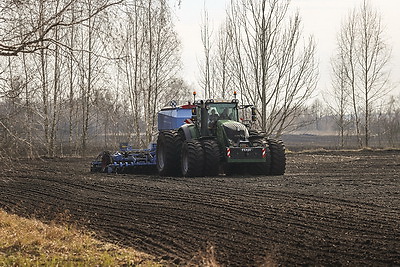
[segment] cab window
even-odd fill
[[[211,120],[211,116],[215,119],[218,115],[218,120],[232,120],[237,121],[237,115],[238,117],[236,106],[236,104],[232,103],[214,103],[209,106],[208,113]]]

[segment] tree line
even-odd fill
[[[3,1],[0,5],[0,53],[1,57],[0,106],[0,120],[1,148],[5,154],[12,152],[25,154],[30,157],[40,154],[54,155],[72,152],[84,155],[91,146],[101,144],[105,146],[118,140],[129,140],[140,146],[150,141],[156,127],[156,112],[170,99],[179,98],[186,94],[187,86],[177,74],[180,67],[180,43],[174,28],[170,5],[179,4],[161,0],[135,0],[129,1],[113,0],[31,0],[29,1]]]
[[[145,147],[157,134],[157,111],[173,99],[185,103],[192,91],[178,72],[181,67],[180,54],[181,44],[174,27],[174,9],[179,8],[180,1],[154,0],[4,0],[0,4],[0,156],[13,154],[31,157],[45,154],[49,156],[74,153],[84,155],[94,148],[112,146],[121,141],[128,141],[139,147]],[[310,102],[318,83],[318,65],[316,57],[316,44],[313,37],[303,37],[301,19],[298,12],[290,12],[290,0],[231,0],[224,23],[215,34],[209,24],[207,11],[203,11],[203,24],[199,30],[204,50],[204,60],[199,63],[200,78],[199,83],[206,98],[229,98],[234,87],[242,101],[257,106],[259,114],[258,127],[270,135],[280,136],[314,121],[314,116],[308,116],[313,107]],[[355,9],[343,23],[338,39],[338,48],[332,60],[332,89],[330,89],[329,112],[337,120],[337,130],[344,140],[345,134],[356,135],[359,147],[368,146],[376,122],[382,124],[393,140],[398,138],[398,99],[392,98],[385,103],[377,101],[390,91],[388,65],[390,50],[384,39],[380,16],[365,0],[361,7]]]

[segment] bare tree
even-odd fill
[[[232,49],[231,67],[230,71],[233,76],[234,83],[242,95],[247,101],[261,108],[261,128],[269,134],[273,133],[279,137],[301,112],[306,100],[310,97],[316,86],[317,78],[317,65],[315,59],[315,43],[311,37],[303,46],[301,42],[301,20],[297,12],[293,17],[289,17],[288,10],[290,1],[266,0],[251,1],[247,0],[232,0],[228,18],[227,31],[229,35]]]
[[[145,113],[146,123],[146,145],[150,142],[154,135],[157,119],[157,112],[160,107],[159,103],[167,90],[167,86],[175,79],[180,63],[179,57],[180,45],[173,27],[171,18],[170,9],[167,2],[163,0],[159,1],[155,1],[155,7],[152,8],[152,14],[149,14],[149,28],[154,29],[153,35],[149,35],[149,49],[152,53],[153,60],[149,61],[150,65],[148,75],[149,84],[148,87],[152,89],[146,93],[147,100],[145,104],[146,109]]]
[[[88,136],[90,108],[91,102],[90,102],[93,91],[94,82],[93,78],[94,64],[94,20],[92,14],[94,8],[92,0],[87,0],[86,4],[87,12],[88,19],[86,32],[87,36],[86,42],[82,42],[82,65],[87,65],[87,68],[83,71],[81,79],[81,90],[82,112],[82,142],[81,147],[83,155],[86,153]]]
[[[335,72],[343,71],[342,83],[349,87],[352,100],[353,111],[355,116],[356,134],[360,146],[369,146],[370,134],[370,115],[374,107],[373,105],[376,100],[388,93],[390,89],[388,82],[389,77],[388,64],[391,52],[384,40],[384,32],[381,23],[381,19],[377,11],[372,8],[368,2],[364,0],[360,8],[352,11],[347,19],[343,24],[338,39],[338,47],[341,63],[334,66]],[[361,139],[361,116],[363,116],[364,144]],[[342,67],[343,70],[337,69]]]
[[[50,42],[58,42],[51,36],[52,31],[62,27],[68,27],[75,24],[81,24],[111,6],[119,4],[124,0],[102,0],[97,3],[96,7],[89,15],[78,18],[68,16],[74,5],[79,0],[56,0],[46,1],[46,5],[51,6],[56,2],[58,9],[49,9],[46,13],[41,13],[39,8],[39,13],[36,13],[32,7],[44,5],[42,0],[30,0],[28,1],[2,1],[0,4],[0,12],[3,16],[0,20],[3,24],[11,24],[13,27],[0,27],[0,56],[14,56],[20,53],[30,53],[47,48]],[[27,21],[19,20],[16,14],[21,10],[25,10]],[[15,28],[24,29],[23,32],[14,31]],[[41,17],[39,19],[35,18],[35,16]]]
[[[74,69],[76,66],[75,61],[75,54],[74,52],[76,40],[76,25],[71,25],[68,30],[69,30],[66,41],[68,45],[67,59],[68,73],[68,83],[67,88],[69,88],[68,99],[68,145],[71,149],[73,142],[74,128],[76,128],[76,124],[74,122],[74,116],[76,112],[75,101],[75,80],[77,76],[77,73],[75,73]],[[75,11],[75,4],[71,4],[70,17],[74,22],[76,14]]]
[[[390,58],[391,52],[384,40],[384,34],[380,16],[376,10],[373,10],[371,6],[364,0],[360,13],[360,25],[362,32],[359,61],[361,69],[360,75],[361,84],[362,98],[364,101],[364,120],[365,146],[369,147],[370,131],[370,112],[373,108],[374,101],[388,93],[389,90],[388,83],[389,74],[388,69],[388,63]]]
[[[217,49],[215,57],[214,67],[215,73],[214,79],[215,81],[217,94],[221,96],[224,100],[226,96],[227,90],[231,89],[232,77],[229,72],[230,72],[229,66],[231,59],[231,54],[230,56],[231,48],[231,44],[229,38],[225,22],[221,27],[218,32],[217,41]]]
[[[325,100],[329,109],[333,114],[335,119],[335,122],[338,128],[338,132],[340,140],[340,147],[344,148],[345,142],[345,134],[348,129],[350,122],[348,116],[350,111],[351,101],[352,89],[346,81],[347,74],[343,59],[343,55],[339,54],[336,58],[332,58],[331,63],[333,73],[332,78],[332,93],[327,96]]]
[[[204,91],[204,98],[210,98],[215,97],[214,92],[215,88],[212,88],[212,78],[211,76],[213,72],[213,65],[212,67],[213,60],[211,59],[212,55],[212,42],[213,44],[212,36],[213,34],[209,19],[208,12],[204,6],[202,18],[201,33],[201,39],[203,47],[204,56],[204,60],[200,63],[201,79],[201,83],[203,87]]]

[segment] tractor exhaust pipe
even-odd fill
[[[203,102],[202,100],[200,104],[201,110],[201,125],[200,123],[201,131],[201,135],[203,136],[207,136],[209,135],[208,126],[208,112],[206,108],[204,100]]]

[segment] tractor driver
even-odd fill
[[[214,109],[211,109],[211,112],[209,116],[209,128],[213,128],[214,127],[216,123],[219,118],[219,116],[216,112],[216,109],[212,108]]]
[[[224,109],[220,116],[220,119],[226,120],[230,119],[228,120],[232,119],[232,114],[230,113],[229,112],[228,108],[224,108]]]

